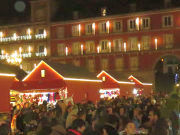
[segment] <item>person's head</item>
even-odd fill
[[[107,109],[107,113],[109,114],[113,114],[113,108],[110,106],[108,106]]]
[[[27,101],[24,105],[24,108],[29,108],[29,103]]]
[[[83,133],[86,127],[85,126],[85,122],[81,119],[75,119],[72,123],[72,127],[71,125],[72,129],[74,129],[82,133]]]
[[[125,130],[128,135],[134,135],[136,132],[136,127],[134,123],[132,122],[128,122],[128,124],[126,126]]]
[[[102,135],[117,135],[117,131],[112,127],[107,125],[104,125],[102,129]]]
[[[159,111],[154,109],[155,110],[150,110],[149,112],[149,116],[148,117],[151,122],[156,122],[160,117],[160,112]]]
[[[139,108],[135,108],[133,111],[133,116],[136,117],[138,117],[136,116],[140,113],[138,112],[142,110]]]
[[[122,116],[125,114],[125,108],[124,107],[120,107],[119,110],[119,115]]]

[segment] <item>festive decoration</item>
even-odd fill
[[[120,95],[120,89],[119,88],[115,88],[113,89],[100,89],[99,94],[100,92],[100,98],[110,98],[108,99],[114,98]]]

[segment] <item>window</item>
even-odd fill
[[[81,24],[72,26],[72,36],[80,36],[80,32],[81,26],[79,25]]]
[[[114,24],[114,32],[122,32],[122,21],[115,21]]]
[[[87,62],[87,67],[90,72],[94,72],[95,68],[95,63],[94,59],[89,59]]]
[[[56,30],[57,38],[59,39],[64,38],[64,27],[58,27]]]
[[[101,66],[102,70],[108,70],[108,59],[104,58],[102,59],[101,60]]]
[[[123,58],[116,58],[115,63],[115,70],[118,71],[122,71],[124,67],[124,65]]]
[[[91,24],[86,24],[85,29],[86,27],[86,35],[90,35],[94,33],[94,30],[92,22]]]
[[[142,29],[150,29],[150,18],[143,18],[142,21]]]
[[[72,44],[72,54],[77,55],[81,53],[81,47],[80,42],[76,42]]]
[[[38,32],[38,34],[44,34],[44,29],[39,29]]]
[[[132,19],[128,20],[128,29],[129,31],[133,31],[136,30],[136,23],[135,19]]]
[[[142,47],[140,47],[144,50],[149,50],[150,48],[150,40],[151,42],[150,36],[142,36]]]
[[[139,64],[138,57],[131,57],[130,60],[130,70],[134,71],[138,70]]]
[[[114,47],[114,51],[117,52],[119,52],[123,50],[123,40],[121,39],[115,39],[113,42]]]
[[[86,53],[88,54],[91,53],[95,52],[95,45],[94,41],[87,41],[85,44]]]
[[[131,37],[133,38],[129,38],[129,42],[130,50],[133,51],[138,50],[137,39],[136,37]]]
[[[44,49],[45,49],[44,45],[40,45],[39,48],[38,52],[40,53],[44,53]]]
[[[41,70],[41,77],[44,78],[45,76],[45,70]]]
[[[106,77],[104,75],[102,78],[103,83],[105,80],[106,82]]]
[[[163,27],[169,27],[173,26],[173,16],[163,16]]]
[[[107,22],[103,22],[99,24],[99,32],[102,33],[108,33],[108,29]]]
[[[65,44],[58,44],[57,47],[58,56],[64,56],[65,54]]]
[[[172,48],[173,47],[174,37],[173,39],[173,34],[164,34],[163,39],[164,44],[166,48]]]
[[[100,48],[101,52],[108,52],[109,50],[109,41],[107,40],[104,40],[100,41]]]

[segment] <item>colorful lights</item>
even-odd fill
[[[100,98],[111,98],[109,99],[114,98],[120,95],[120,89],[118,88],[114,88],[110,89],[101,89],[99,90],[100,96]]]

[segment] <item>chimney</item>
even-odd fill
[[[136,10],[136,3],[130,3],[129,7],[130,5],[130,12],[135,12]]]
[[[164,6],[165,8],[169,8],[171,5],[171,1],[173,0],[164,0]]]
[[[101,16],[106,16],[107,12],[107,11],[106,7],[102,7],[104,8],[101,8]]]
[[[73,11],[73,18],[74,20],[79,19],[79,12],[77,11]]]

